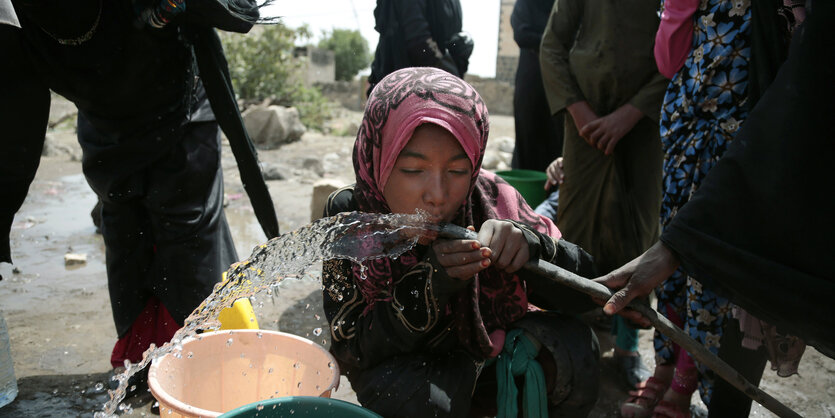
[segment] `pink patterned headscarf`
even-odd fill
[[[354,147],[353,158],[356,180],[354,196],[360,211],[390,214],[390,208],[383,196],[383,191],[397,157],[411,138],[415,129],[422,124],[431,123],[442,127],[454,135],[466,153],[474,169],[467,201],[461,206],[453,222],[461,226],[473,225],[478,230],[487,219],[513,219],[524,223],[556,238],[561,235],[552,221],[534,213],[515,189],[492,173],[480,170],[489,132],[488,111],[480,96],[468,83],[453,75],[434,68],[423,67],[403,69],[390,74],[378,83],[370,95]],[[484,357],[493,356],[501,347],[502,341],[491,341],[489,334],[503,329],[523,316],[529,308],[524,283],[518,276],[501,272],[491,267],[478,274],[469,288],[461,292],[450,302],[448,314],[455,316],[461,342],[474,354]],[[384,258],[366,262],[365,279],[356,280],[370,311],[377,301],[389,300],[393,292],[393,284],[412,266],[419,262],[413,250],[394,260]],[[355,275],[360,276],[359,268],[355,268]]]

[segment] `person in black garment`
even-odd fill
[[[378,0],[374,13],[376,30],[380,35],[368,79],[367,95],[371,92],[375,84],[392,72],[402,68],[425,66],[439,68],[463,78],[468,69],[469,58],[473,50],[473,43],[468,34],[462,32],[462,10],[459,0]]]
[[[201,2],[142,0],[83,0],[68,2],[52,0],[13,0],[20,27],[0,25],[0,46],[4,53],[0,65],[0,79],[4,80],[4,94],[0,96],[0,124],[8,130],[0,139],[0,188],[7,194],[0,204],[0,229],[7,236],[0,241],[0,261],[12,262],[8,235],[15,212],[20,208],[38,167],[50,105],[50,89],[72,101],[78,107],[78,139],[83,150],[82,167],[88,183],[102,202],[101,218],[111,305],[118,337],[110,359],[115,372],[127,361],[137,362],[151,343],[159,345],[169,340],[187,316],[209,294],[221,275],[238,258],[222,208],[223,186],[220,158],[220,131],[201,81],[189,36],[189,25],[245,32],[259,19],[258,5],[248,0],[216,0]]]
[[[835,306],[830,299],[835,292],[835,248],[832,238],[835,233],[835,196],[830,192],[831,158],[835,151],[830,120],[835,111],[832,99],[835,93],[835,34],[830,28],[835,22],[835,2],[813,1],[808,3],[806,21],[794,31],[787,59],[752,111],[729,148],[704,180],[702,186],[681,209],[662,234],[659,241],[646,252],[623,266],[596,280],[617,291],[603,308],[609,314],[617,312],[634,298],[647,294],[679,266],[717,292],[760,319],[776,326],[777,330],[799,336],[827,357],[835,358]],[[748,400],[739,406],[746,412],[751,405]],[[761,363],[753,378],[761,376]]]
[[[515,145],[511,164],[511,168],[545,171],[552,162],[562,155],[563,141],[563,114],[551,115],[543,83],[539,57],[541,40],[555,0],[517,0],[514,6],[510,19],[515,41],[519,47],[519,57],[515,79],[513,103],[514,115]]]

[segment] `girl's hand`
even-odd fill
[[[483,224],[481,229],[478,233],[478,242],[484,247],[491,250],[490,260],[495,267],[509,273],[513,273],[521,269],[523,265],[529,261],[530,256],[530,252],[527,241],[524,236],[523,232],[511,223],[506,221],[496,220],[488,220]]]
[[[490,248],[483,247],[479,241],[475,240],[459,240],[437,239],[432,243],[432,248],[436,255],[439,264],[444,267],[448,276],[462,280],[467,280],[480,271],[488,267],[491,263],[491,258],[492,252]],[[474,230],[472,226],[467,229]]]

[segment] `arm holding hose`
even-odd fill
[[[604,311],[610,315],[618,312],[625,307],[636,297],[645,296],[651,292],[675,271],[679,264],[679,259],[672,251],[659,241],[638,257],[621,267],[604,276],[595,279],[595,281],[617,291],[608,299],[604,306]]]

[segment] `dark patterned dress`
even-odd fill
[[[662,226],[666,226],[695,192],[706,175],[723,154],[748,114],[746,105],[750,48],[750,29],[751,13],[750,0],[703,0],[694,17],[693,47],[684,65],[668,86],[661,111],[660,132],[663,147],[665,151],[661,216]],[[730,313],[730,306],[727,300],[704,288],[680,269],[656,289],[659,310],[665,313],[674,312],[690,336],[703,344],[714,354],[718,352],[722,329]],[[656,331],[654,342],[658,364],[675,364],[676,350],[671,340]],[[700,372],[699,389],[703,401],[709,405],[712,390],[713,373],[697,363]]]

